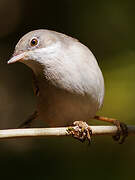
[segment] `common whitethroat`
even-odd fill
[[[82,134],[90,138],[90,130],[85,122],[83,124],[83,120],[87,122],[91,119],[95,117],[101,119],[97,116],[95,116],[97,111],[100,109],[103,103],[104,95],[104,81],[102,73],[94,56],[90,50],[84,45],[77,40],[64,34],[49,30],[40,29],[40,30],[31,31],[22,37],[16,45],[14,53],[12,57],[8,62],[8,64],[17,62],[21,62],[25,64],[32,69],[33,73],[34,85],[34,91],[37,98],[37,108],[34,114],[23,125],[29,124],[34,118],[38,118],[42,120],[47,122],[50,127],[63,126],[68,126],[72,125],[75,120],[74,124],[80,127],[85,127],[86,131]],[[81,140],[85,139],[87,137],[82,137]]]

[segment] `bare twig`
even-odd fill
[[[67,136],[71,134],[69,132],[68,134],[69,127],[61,127],[59,128],[34,128],[20,129],[16,129],[0,130],[0,139],[16,138],[29,137],[33,137],[50,136]],[[115,134],[117,131],[117,127],[115,126],[90,126],[92,130],[92,134],[95,135],[115,135]],[[128,129],[129,135],[135,135],[135,126],[128,126]],[[70,129],[73,128],[75,127],[70,127]]]

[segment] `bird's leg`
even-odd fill
[[[83,142],[87,139],[90,145],[92,133],[92,131],[88,124],[86,122],[80,121],[76,121],[72,124],[76,126],[74,128],[70,128],[69,126],[68,130],[68,134],[69,133],[75,138],[81,141],[82,142]]]
[[[36,111],[28,117],[28,119],[21,123],[17,128],[29,128],[31,125],[32,122],[34,122],[32,121],[36,119],[38,115],[37,116],[37,111]]]
[[[128,135],[128,130],[127,125],[115,119],[111,118],[104,117],[100,116],[95,116],[94,119],[107,122],[111,123],[116,126],[117,126],[117,131],[115,135],[114,134],[113,138],[115,141],[119,141],[119,145],[120,144],[124,143],[125,139]],[[120,136],[122,135],[122,137],[120,140]]]

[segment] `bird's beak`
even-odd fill
[[[18,55],[14,55],[14,53],[12,57],[7,63],[8,64],[15,63],[15,62],[23,60],[26,56],[26,53],[24,52]]]

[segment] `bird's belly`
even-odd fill
[[[86,121],[91,118],[95,116],[96,111],[98,110],[98,106],[97,102],[95,102],[89,99],[89,97],[84,96],[80,95],[76,95],[67,93],[62,93],[60,94],[58,93],[54,95],[54,94],[49,93],[49,96],[42,96],[38,98],[38,103],[37,107],[39,115],[39,119],[40,119],[46,122],[49,126],[53,127],[58,126],[65,126],[72,125],[73,122],[77,120],[81,120]]]

